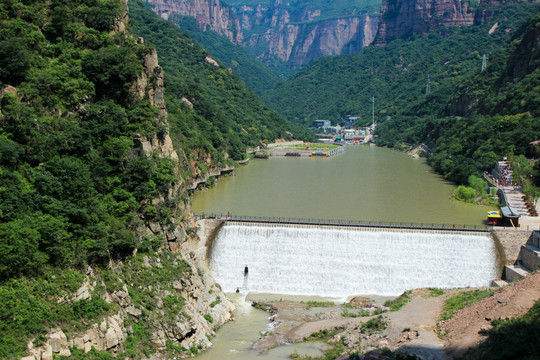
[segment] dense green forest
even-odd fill
[[[249,88],[259,95],[275,87],[281,81],[277,74],[253,56],[244,48],[240,46],[232,44],[227,38],[209,29],[202,31],[196,22],[194,18],[186,16],[175,16],[169,20],[177,25],[184,31],[189,33],[191,37],[198,41],[208,52],[227,67],[232,69],[234,73],[240,77],[246,84]]]
[[[99,312],[109,307],[103,300],[61,307],[52,296],[78,287],[85,275],[68,269],[82,268],[89,263],[100,264],[131,254],[135,248],[145,253],[160,245],[160,237],[138,238],[133,230],[141,220],[135,217],[136,212],[144,212],[144,203],[159,196],[167,197],[170,188],[181,180],[175,177],[172,160],[144,153],[134,146],[135,135],[152,135],[162,125],[157,109],[151,106],[148,100],[139,98],[129,89],[143,70],[142,61],[150,49],[115,28],[124,13],[124,5],[119,1],[84,0],[78,1],[27,1],[11,0],[0,4],[0,304],[0,357],[9,358],[24,354],[27,338],[40,335],[56,321],[73,320],[90,311]],[[175,207],[177,200],[171,199],[170,207]]]
[[[89,300],[66,301],[80,287],[89,264],[101,275],[105,288],[97,286],[95,292],[104,292],[109,282],[118,288],[120,274],[107,275],[107,266],[114,260],[130,260],[133,254],[158,257],[154,252],[163,245],[164,233],[150,231],[151,223],[157,223],[171,233],[181,226],[189,233],[188,214],[182,213],[188,194],[181,185],[192,176],[206,172],[207,168],[246,158],[245,148],[279,137],[292,138],[291,127],[282,117],[259,101],[240,79],[225,68],[207,61],[208,53],[175,26],[159,18],[140,2],[130,2],[132,24],[124,24],[125,4],[119,0],[9,0],[0,3],[0,358],[16,358],[25,355],[28,339],[35,338],[34,346],[42,344],[47,330],[55,326],[80,329],[83,323],[118,310],[118,305],[107,303],[98,293]],[[150,101],[148,91],[157,88],[158,67],[148,79],[146,95],[137,94],[135,85],[141,78],[147,58],[153,54],[154,46],[160,50],[160,60],[165,72],[165,95],[169,112],[168,121]],[[183,275],[191,267],[174,265],[178,260],[161,258],[171,263],[166,276],[158,273],[135,277],[129,290],[135,305],[151,310],[154,293],[136,284],[139,280],[155,283]],[[138,142],[155,137],[162,138],[170,133],[181,162],[142,150]],[[138,358],[141,344],[152,348],[148,328],[130,323],[132,330],[125,344],[126,356]],[[171,299],[179,312],[183,299],[175,296]],[[210,162],[197,162],[198,157],[209,157]],[[145,42],[135,39],[140,35],[149,36]],[[91,352],[96,358],[112,358]],[[182,98],[192,103],[192,109]]]
[[[165,72],[166,99],[172,131],[188,155],[192,149],[211,154],[214,160],[220,163],[224,161],[226,152],[235,160],[244,160],[246,146],[258,146],[260,140],[270,141],[276,138],[291,138],[293,133],[298,137],[310,136],[302,127],[291,125],[282,117],[262,103],[259,99],[235,74],[231,74],[225,66],[217,66],[204,60],[211,55],[185,33],[176,26],[162,19],[145,6],[142,1],[129,1],[132,31],[157,49],[160,63]],[[184,96],[193,104],[193,109],[181,100]]]
[[[172,176],[172,164],[165,159],[145,155],[135,148],[133,140],[136,134],[153,134],[158,125],[157,109],[150,106],[148,100],[138,99],[130,90],[132,83],[143,70],[142,59],[149,49],[118,32],[111,35],[116,19],[122,15],[123,7],[119,2],[79,1],[68,7],[64,1],[34,1],[27,4],[16,0],[3,3],[0,13],[2,25],[0,32],[0,80],[4,89],[1,100],[0,135],[0,234],[0,278],[39,273],[46,264],[57,266],[79,266],[89,261],[98,261],[127,254],[136,247],[146,247],[128,229],[141,202],[167,192],[170,186],[177,181]]]
[[[539,107],[536,88],[539,83],[534,72],[524,75],[524,82],[500,75],[507,74],[506,59],[513,56],[519,58],[518,54],[510,55],[525,30],[523,26],[540,7],[539,4],[509,4],[496,9],[496,17],[484,25],[447,29],[443,34],[431,33],[395,40],[383,47],[371,46],[352,56],[326,57],[318,60],[274,90],[267,93],[264,98],[276,109],[292,120],[307,125],[316,119],[329,119],[338,124],[346,114],[359,114],[366,124],[371,121],[371,98],[375,96],[375,113],[379,145],[400,148],[407,144],[426,143],[434,152],[430,163],[448,179],[460,183],[466,183],[469,175],[493,167],[495,159],[514,151],[516,155],[528,153],[528,143],[538,137],[538,118],[525,112]],[[480,98],[482,90],[488,94],[474,110],[466,114],[453,114],[465,100],[463,93],[469,93],[476,92],[471,98]],[[488,56],[488,70],[480,74],[483,54]],[[501,118],[486,119],[480,109],[489,109],[489,114]],[[511,91],[515,100],[505,99],[502,89]],[[466,84],[485,83],[485,88],[474,89]],[[496,22],[499,26],[491,35],[489,31]],[[426,94],[428,75],[430,80],[430,93]]]

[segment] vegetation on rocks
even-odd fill
[[[442,309],[440,320],[444,321],[449,319],[453,317],[456,311],[465,307],[468,305],[473,304],[489,296],[493,295],[493,290],[487,289],[485,290],[474,290],[464,291],[446,300],[444,305]]]
[[[410,298],[411,291],[405,291],[405,292],[396,298],[392,300],[387,300],[384,304],[385,307],[389,307],[391,312],[392,311],[398,311],[410,301],[411,297]]]

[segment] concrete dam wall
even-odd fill
[[[395,296],[409,289],[425,287],[449,288],[490,286],[492,280],[498,278],[497,251],[489,233],[457,231],[439,231],[372,228],[349,228],[334,226],[319,227],[307,225],[252,224],[237,222],[228,222],[223,225],[211,243],[210,266],[216,280],[225,292],[266,293],[344,298],[352,295],[371,294]],[[243,273],[245,265],[249,270],[248,274]]]

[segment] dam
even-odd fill
[[[210,267],[216,280],[225,292],[262,293],[344,298],[348,296],[373,294],[387,296],[396,296],[406,290],[425,287],[449,288],[490,286],[492,280],[498,278],[497,253],[493,240],[487,231],[446,230],[355,227],[291,224],[253,223],[237,221],[229,221],[224,223],[212,241],[209,256]],[[250,272],[244,272],[246,265]]]

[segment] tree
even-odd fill
[[[528,179],[524,179],[523,181],[522,188],[523,193],[529,197],[530,197],[532,201],[534,206],[536,206],[537,202],[540,197],[540,188],[539,188],[533,183]]]

